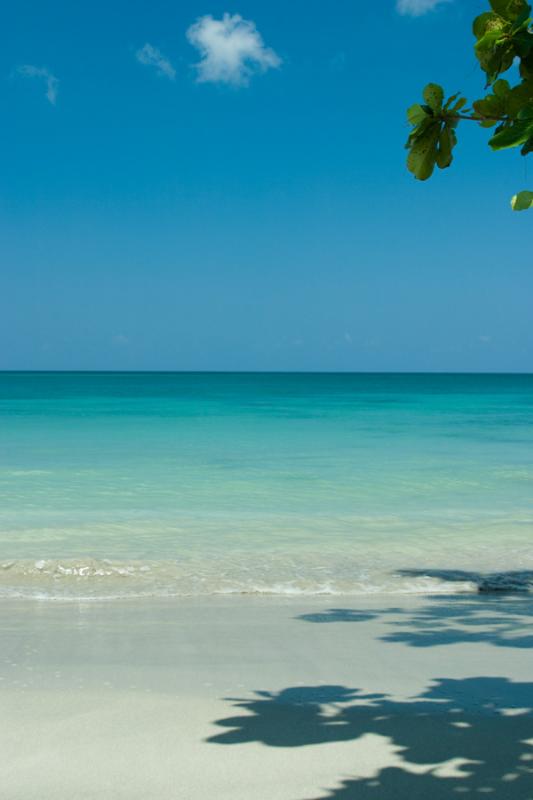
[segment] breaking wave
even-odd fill
[[[297,563],[288,559],[262,559],[254,561],[214,559],[210,561],[116,561],[105,559],[69,559],[7,560],[0,563],[0,598],[25,598],[39,600],[105,600],[150,597],[184,597],[218,595],[271,595],[282,596],[464,593],[510,591],[529,591],[533,589],[533,571],[480,573],[457,570],[414,569],[376,570],[362,569],[353,563],[331,564]]]

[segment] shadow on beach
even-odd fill
[[[321,787],[310,796],[293,800],[445,800],[455,797],[478,797],[487,795],[496,800],[533,800],[533,683],[483,675],[457,679],[437,677],[418,694],[403,700],[387,693],[369,693],[342,685],[290,686],[277,692],[257,691],[253,698],[231,699],[238,712],[215,723],[221,730],[207,741],[220,745],[241,745],[254,742],[268,747],[289,749],[345,742],[353,742],[353,767],[347,775],[340,776],[336,787]],[[531,594],[483,593],[431,596],[413,604],[399,607],[334,608],[300,615],[297,619],[309,623],[359,624],[380,622],[384,629],[380,641],[416,647],[482,643],[501,648],[533,648],[533,599]],[[524,588],[531,586],[531,574],[520,573]],[[455,573],[457,581],[472,580],[472,573]],[[489,576],[478,576],[480,586]],[[450,573],[438,575],[450,581]]]
[[[479,593],[506,593],[527,592],[533,590],[533,570],[516,570],[487,573],[472,571],[441,569],[431,569],[427,570],[415,569],[404,569],[397,571],[397,574],[408,578],[427,577],[435,578],[446,582],[471,583],[475,585]]]
[[[429,689],[407,701],[396,701],[384,694],[366,694],[359,690],[340,686],[289,687],[278,692],[257,692],[255,698],[233,700],[239,714],[215,722],[224,730],[207,741],[221,745],[236,745],[254,742],[277,748],[297,748],[311,745],[354,741],[354,774],[337,788],[323,791],[308,800],[358,800],[397,800],[401,798],[428,798],[442,800],[457,796],[477,796],[487,794],[495,800],[530,800],[533,796],[533,683],[514,683],[505,678],[475,677],[466,679],[437,679]],[[368,770],[368,749],[374,754],[382,752],[381,764]]]
[[[483,643],[505,648],[533,648],[533,634],[530,629],[533,622],[533,597],[529,590],[533,585],[533,572],[513,572],[489,574],[444,570],[402,570],[401,575],[417,577],[422,576],[437,577],[448,582],[474,582],[479,588],[479,593],[461,594],[430,595],[425,604],[418,604],[413,607],[387,607],[380,609],[332,608],[315,613],[306,613],[298,617],[301,621],[312,623],[357,623],[379,619],[392,630],[380,637],[381,641],[403,643],[413,647],[426,647],[456,644]],[[499,587],[490,592],[488,586]]]

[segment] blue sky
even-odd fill
[[[1,11],[0,87],[3,118],[0,175],[0,369],[422,370],[533,371],[531,213],[512,214],[508,200],[518,189],[533,188],[533,172],[516,152],[491,153],[486,145],[487,132],[465,122],[453,167],[424,184],[416,182],[405,168],[406,107],[417,100],[427,80],[442,82],[450,93],[462,88],[471,99],[481,94],[483,81],[472,52],[471,19],[486,7],[484,0],[404,0],[400,10],[394,0],[376,2],[293,0],[289,3],[145,0],[81,3],[20,1]]]

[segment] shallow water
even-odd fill
[[[520,571],[520,589],[528,584],[527,570],[533,570],[533,376],[448,375],[81,373],[1,373],[0,378],[0,593],[47,598],[210,594],[219,592],[330,593],[473,591],[487,574],[493,584],[495,572]]]

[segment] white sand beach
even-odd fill
[[[533,601],[529,595],[487,596],[475,594],[431,597],[223,598],[143,602],[73,603],[5,601],[0,608],[1,659],[0,664],[0,783],[4,800],[168,800],[175,798],[190,800],[323,800],[476,797],[486,794],[497,800],[527,800],[533,797]]]

